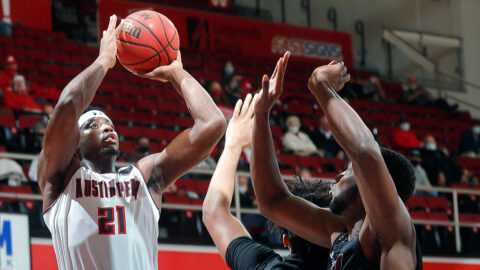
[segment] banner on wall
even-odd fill
[[[52,30],[51,2],[51,0],[0,0],[0,20],[9,23],[20,23],[23,27],[38,28],[48,30]]]
[[[29,223],[27,215],[11,214],[0,213],[0,269],[10,269],[27,270],[31,269],[30,260],[30,242]]]
[[[158,11],[171,19],[179,32],[181,47],[221,53],[229,53],[233,55],[246,55],[256,57],[277,57],[281,55],[288,49],[296,60],[301,60],[305,62],[312,62],[327,61],[331,59],[342,59],[349,68],[353,65],[352,47],[350,35],[346,33],[274,23],[225,15],[140,3],[111,0],[99,0],[99,33],[107,28],[109,15],[114,14],[123,18],[136,11],[146,9]]]

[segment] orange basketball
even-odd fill
[[[177,58],[180,43],[179,36],[173,23],[164,15],[154,11],[148,10],[142,10],[131,14],[125,19],[125,23],[117,39],[117,56],[121,64],[130,71],[150,71],[159,66],[168,65]]]

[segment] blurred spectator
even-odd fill
[[[333,158],[344,159],[345,155],[343,151],[339,145],[336,141],[333,136],[327,119],[324,114],[319,120],[319,127],[313,130],[313,131],[310,135],[312,140],[318,149],[320,156],[329,158]]]
[[[244,79],[241,83],[239,89],[239,94],[241,99],[245,99],[245,98],[249,92],[250,93],[254,90],[252,85],[249,81]],[[252,94],[253,96],[253,93]]]
[[[479,182],[477,178],[471,172],[466,169],[463,169],[463,173],[461,178],[460,181],[461,184],[466,184],[472,186],[478,186],[479,184]]]
[[[460,139],[458,149],[458,153],[463,156],[472,157],[476,157],[479,155],[480,145],[480,121],[478,120],[473,120],[472,125],[472,130],[463,132]]]
[[[432,106],[437,107],[446,111],[447,112],[452,112],[458,108],[458,104],[450,106],[445,99],[441,98],[436,98],[427,91],[421,86],[419,86],[417,80],[415,76],[412,76],[408,79],[406,91],[404,92],[403,97],[404,102],[414,105],[427,106]]]
[[[369,99],[369,100],[378,101],[385,101],[386,97],[385,92],[380,82],[378,74],[372,74],[369,78],[368,80],[363,80],[356,82],[361,85],[361,91],[358,95],[358,98]]]
[[[25,79],[22,75],[17,75],[13,78],[11,87],[3,88],[3,92],[4,96],[3,95],[4,106],[9,108],[13,110],[21,110],[31,112],[39,113],[42,111],[42,107],[29,95],[27,89]]]
[[[149,147],[150,146],[150,142],[148,137],[144,135],[142,135],[138,137],[136,141],[137,147],[135,151],[131,153],[127,156],[127,161],[132,162],[136,162],[142,158],[146,156],[151,154]]]
[[[0,182],[5,183],[6,183],[10,186],[20,186],[22,182],[27,182],[27,179],[23,171],[21,166],[15,161],[7,158],[1,157],[0,158]]]
[[[249,181],[248,177],[244,176],[238,176],[238,186],[240,197],[240,203],[241,207],[250,208],[257,206],[258,204],[257,200],[255,198],[249,190]]]
[[[0,20],[0,35],[9,36],[13,35],[12,34],[12,24],[5,20]]]
[[[234,106],[236,102],[239,98],[240,97],[238,89],[240,85],[241,79],[242,81],[242,76],[235,73],[234,65],[231,61],[227,61],[225,65],[224,70],[223,76],[221,80],[221,84],[225,92],[231,106]]]
[[[462,174],[462,171],[447,154],[445,150],[441,149],[437,146],[435,138],[431,135],[427,135],[424,140],[424,144],[422,148],[419,149],[421,154],[422,163],[421,164],[425,170],[430,181],[432,185],[437,186],[448,186],[452,182],[458,182]]]
[[[217,105],[222,105],[231,106],[230,102],[227,95],[224,91],[221,84],[217,81],[213,81],[210,83],[209,90],[211,95],[214,101]]]
[[[410,129],[410,124],[407,117],[402,117],[399,122],[398,127],[394,130],[393,137],[393,142],[396,147],[399,147],[407,149],[414,149],[420,147],[422,143]]]
[[[421,155],[419,150],[413,150],[410,155],[409,159],[413,166],[415,171],[416,180],[415,185],[415,187],[432,187],[432,186],[424,169],[421,165],[422,161]],[[417,195],[426,195],[431,194],[428,192],[415,190],[414,194]]]
[[[216,166],[216,162],[213,158],[209,156],[210,157],[208,157],[197,165],[196,168],[197,169],[211,170],[215,170]]]
[[[303,169],[300,169],[299,174],[302,179],[311,178],[312,178],[312,175],[309,169],[305,168],[301,168]]]
[[[305,156],[313,154],[323,156],[324,152],[319,152],[316,146],[311,140],[308,135],[300,131],[300,125],[301,127],[300,119],[296,116],[292,115],[287,118],[286,123],[288,130],[284,135],[282,141],[284,148],[284,150],[289,151],[293,151],[295,154]]]
[[[39,150],[43,149],[42,148],[44,135],[46,131],[47,126],[52,113],[54,109],[52,105],[48,104],[45,104],[43,108],[43,120],[35,124],[34,129],[34,149]]]
[[[2,71],[0,71],[0,88],[4,89],[11,86],[12,84],[13,79],[16,74],[16,73],[18,66],[17,62],[14,56],[10,55],[6,58],[4,67]]]

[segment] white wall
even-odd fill
[[[387,57],[386,50],[382,42],[381,33],[384,26],[409,30],[428,32],[445,35],[458,36],[463,38],[464,48],[462,61],[466,79],[480,84],[480,77],[476,75],[480,69],[480,0],[310,0],[311,6],[311,24],[313,28],[332,29],[332,25],[327,18],[327,10],[331,7],[336,8],[338,20],[338,30],[350,33],[352,35],[355,64],[359,69],[360,53],[360,37],[355,33],[354,25],[357,20],[362,20],[365,25],[366,49],[367,53],[365,69],[377,70],[382,74],[386,74],[387,68]],[[398,78],[405,78],[413,74],[422,77],[433,78],[433,76],[426,73],[396,49],[393,50],[394,76]],[[307,26],[307,13],[301,6],[301,0],[285,0],[286,6],[286,22],[290,24]],[[443,69],[453,72],[457,67],[457,59],[456,52],[438,48],[430,47],[427,52],[429,57],[435,58]],[[270,10],[274,21],[281,22],[281,0],[260,0],[261,8]],[[480,91],[469,88],[467,94],[458,94],[464,99],[480,105]],[[237,4],[255,7],[256,0],[235,0]],[[471,111],[480,118],[480,112]]]

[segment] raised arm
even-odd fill
[[[72,158],[79,145],[79,130],[77,122],[80,116],[92,100],[100,83],[103,79],[107,71],[115,65],[116,47],[115,38],[122,26],[121,24],[116,28],[117,17],[113,14],[110,18],[110,22],[107,30],[103,31],[103,35],[100,46],[100,52],[98,58],[87,68],[73,79],[65,88],[62,92],[45,132],[43,147],[39,157],[38,173],[37,174],[40,188],[45,198],[47,198],[51,195],[52,181],[62,181],[54,185],[63,184],[63,178],[57,179],[59,175],[64,175],[67,169],[72,162]],[[44,200],[44,205],[49,204],[48,200]]]
[[[349,75],[342,62],[333,61],[328,65],[319,67],[313,73],[309,81],[309,88],[322,108],[327,118],[336,141],[341,145],[351,160],[356,181],[367,216],[365,223],[377,239],[384,250],[389,248],[404,236],[411,240],[413,227],[409,215],[397,194],[395,186],[382,156],[380,148],[370,131],[357,114],[337,93],[349,79]]]
[[[266,74],[263,78],[263,88],[256,100],[255,108],[251,170],[253,182],[260,209],[263,215],[267,217],[280,226],[289,230],[305,239],[325,247],[331,247],[331,239],[336,237],[337,233],[345,230],[345,226],[341,218],[332,214],[329,210],[320,208],[309,202],[291,194],[285,184],[280,174],[268,120],[271,108],[279,97],[282,91],[283,77],[290,54],[287,52],[284,57],[280,58],[270,80]]]
[[[243,148],[248,147],[251,143],[253,123],[253,111],[254,107],[250,93],[246,98],[244,104],[240,99],[236,104],[232,119],[230,121],[226,132],[225,147],[212,177],[206,197],[202,207],[203,213],[203,221],[207,228],[221,256],[225,259],[226,250],[230,243],[235,239],[239,237],[251,237],[240,221],[231,214],[230,209],[234,188],[234,177],[238,162]]]
[[[181,60],[180,51],[177,59],[168,66],[160,67],[149,73],[142,76],[152,79],[162,81],[170,81],[177,91],[182,95],[191,114],[194,120],[194,125],[180,134],[160,153],[151,155],[139,160],[138,165],[143,172],[146,179],[149,183],[149,187],[156,193],[159,194],[172,183],[182,175],[202,161],[206,159],[225,132],[226,126],[225,118],[205,89],[201,86],[199,82],[188,73],[183,67]]]

